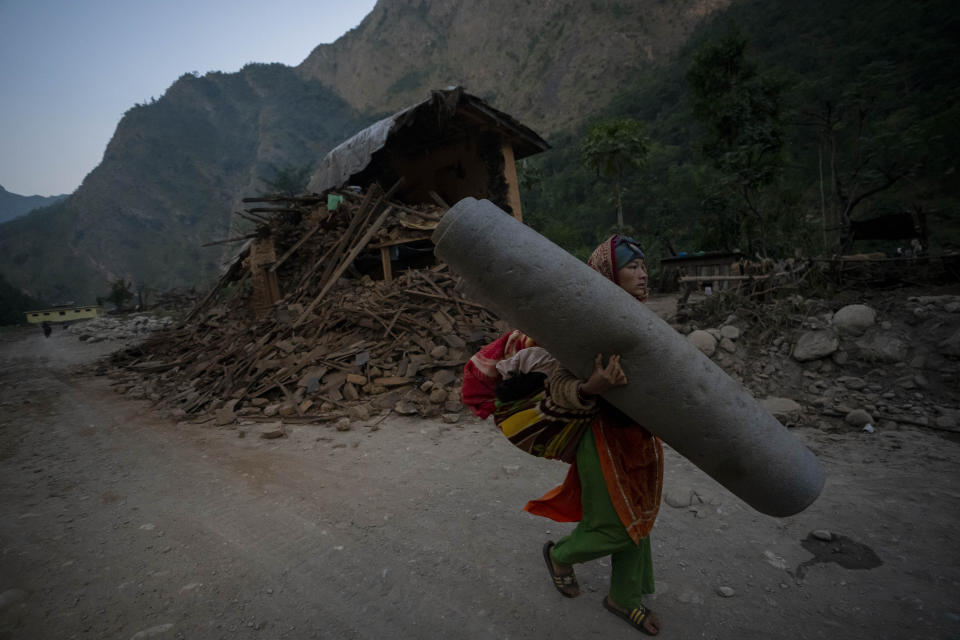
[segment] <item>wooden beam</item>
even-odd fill
[[[372,225],[344,259],[326,282],[323,288],[317,296],[298,318],[293,326],[299,326],[313,310],[334,285],[338,279],[346,270],[357,256],[362,251],[384,223],[389,215],[394,211],[389,205]]]
[[[502,146],[502,152],[504,160],[504,177],[507,183],[508,187],[507,201],[512,210],[514,216],[517,220],[522,222],[522,213],[518,179],[513,148],[510,140],[504,140]]]
[[[380,249],[381,259],[384,281],[388,283],[392,281],[392,272],[390,254],[390,248],[387,246],[381,246]]]

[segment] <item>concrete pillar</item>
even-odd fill
[[[604,395],[607,400],[647,428],[752,507],[765,514],[780,517],[799,513],[814,501],[824,485],[824,474],[814,454],[753,399],[749,392],[645,306],[598,273],[488,201],[465,198],[447,212],[433,235],[437,256],[463,278],[462,289],[475,300],[489,307],[513,326],[528,334],[582,379],[591,373],[595,354],[620,354],[629,383]]]

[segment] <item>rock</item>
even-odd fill
[[[859,409],[849,411],[844,418],[846,423],[856,427],[861,427],[869,423],[872,424],[873,420],[872,416],[864,410]]]
[[[703,353],[709,357],[713,355],[717,347],[717,340],[711,333],[701,330],[695,330],[688,335],[687,339]]]
[[[723,337],[720,341],[719,346],[721,349],[729,353],[734,353],[736,350],[736,346],[732,339],[727,337]]]
[[[279,415],[283,417],[293,417],[298,415],[297,407],[293,404],[289,403],[285,403],[280,406],[279,411]]]
[[[862,335],[867,329],[875,324],[876,318],[876,313],[871,307],[860,304],[854,304],[843,307],[834,314],[832,321],[838,332],[842,334],[858,336]]]
[[[687,508],[693,503],[695,494],[693,490],[688,487],[686,488],[681,487],[669,489],[665,494],[663,500],[670,506],[676,508]]]
[[[358,421],[367,421],[370,417],[370,411],[368,406],[364,404],[358,404],[349,407],[346,411],[348,417]]]
[[[439,369],[431,375],[430,380],[435,384],[441,386],[447,386],[454,382],[456,378],[456,374],[452,371],[448,369]]]
[[[788,567],[785,559],[771,551],[767,550],[763,552],[765,561],[776,569],[786,570]]]
[[[836,351],[839,345],[839,340],[834,332],[827,330],[816,330],[812,331],[808,331],[801,335],[794,346],[792,355],[795,360],[802,362],[811,361],[826,357]]]
[[[218,426],[224,426],[233,423],[236,419],[236,415],[232,408],[223,408],[215,412],[215,421]]]
[[[717,588],[717,594],[723,597],[729,598],[735,595],[735,590],[728,586],[721,586]]]
[[[832,533],[827,530],[819,529],[811,532],[811,535],[815,538],[822,541],[832,541],[833,537]]]
[[[856,345],[859,349],[861,357],[868,361],[886,363],[899,363],[904,361],[907,357],[909,346],[905,341],[887,332],[879,332],[857,340]]]
[[[460,413],[445,413],[441,415],[442,421],[447,424],[454,424],[459,422],[460,418]]]
[[[906,389],[913,389],[917,387],[916,383],[913,376],[907,376],[899,378],[894,382],[900,387]]]
[[[849,355],[846,351],[837,349],[831,356],[832,361],[839,366],[845,365],[849,360]]]
[[[856,377],[847,377],[839,379],[848,389],[855,390],[860,390],[866,387],[866,383],[863,379]]]
[[[739,328],[735,326],[731,325],[725,325],[720,328],[720,333],[723,338],[727,338],[731,340],[736,340],[740,337],[741,333]]]
[[[448,412],[459,412],[462,410],[463,406],[459,398],[451,395],[444,404],[444,410]]]
[[[871,423],[868,423],[863,426],[863,431],[869,433],[875,433],[876,429],[875,428]]]
[[[400,415],[408,416],[418,414],[418,409],[414,404],[403,400],[399,400],[394,404],[393,410]]]
[[[431,391],[434,386],[434,382],[430,380],[427,380],[423,382],[419,388],[422,392],[426,393]]]
[[[445,389],[437,387],[433,389],[430,393],[429,398],[430,402],[434,404],[440,404],[446,401],[448,393]]]
[[[266,406],[263,410],[263,415],[267,417],[272,417],[278,414],[280,408],[280,404],[274,404]]]
[[[275,439],[284,437],[286,433],[283,425],[280,421],[275,423],[267,423],[260,426],[260,438],[265,439]]]
[[[351,431],[351,419],[347,417],[343,417],[338,419],[335,425],[336,430],[340,432]]]
[[[430,352],[430,357],[436,360],[442,360],[446,358],[449,351],[448,346],[440,345],[433,348]]]
[[[269,399],[262,397],[257,397],[249,401],[250,404],[255,407],[263,407],[269,404]]]
[[[792,399],[788,398],[769,396],[758,401],[761,406],[775,417],[779,418],[789,418],[802,411],[802,407]]]

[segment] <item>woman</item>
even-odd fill
[[[646,634],[655,635],[660,631],[660,620],[642,604],[642,597],[654,591],[649,535],[659,508],[663,473],[662,448],[658,439],[598,396],[611,389],[628,383],[617,355],[612,355],[604,367],[602,356],[597,354],[593,373],[584,382],[562,367],[555,367],[546,377],[543,403],[552,417],[566,414],[571,423],[586,416],[588,425],[571,448],[571,467],[563,484],[525,506],[526,511],[560,521],[579,521],[573,533],[555,543],[549,540],[543,547],[544,558],[556,588],[565,597],[577,597],[580,591],[572,565],[610,555],[612,568],[610,589],[603,606]],[[533,346],[533,341],[516,330],[489,345],[473,357],[464,370],[463,402],[483,418],[495,410],[495,391],[500,379],[495,368],[498,362],[514,357],[523,349]],[[614,235],[597,248],[587,263],[643,303],[648,296],[648,281],[642,249],[630,239]]]

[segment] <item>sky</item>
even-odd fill
[[[178,77],[187,72],[236,71],[249,62],[299,64],[317,44],[332,42],[356,25],[373,9],[374,0],[31,0],[0,0],[0,186],[19,195],[55,195],[74,192],[86,175],[97,166],[123,113],[135,104],[159,98]]]

